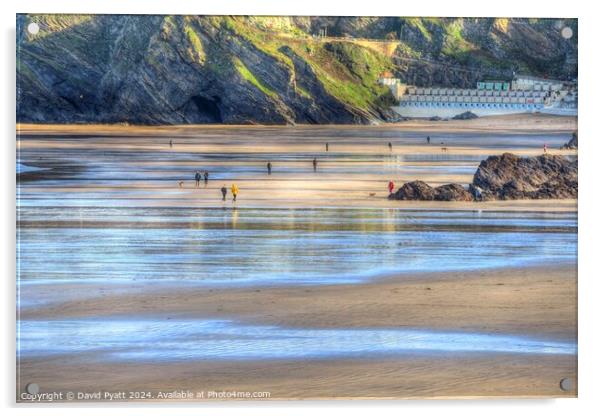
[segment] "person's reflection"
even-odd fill
[[[232,218],[231,222],[232,226],[233,229],[237,228],[238,219],[239,213],[237,207],[233,207],[232,212]]]

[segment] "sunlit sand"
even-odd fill
[[[445,122],[416,121],[382,126],[190,126],[18,125],[18,162],[32,168],[19,174],[18,222],[22,260],[18,302],[24,340],[17,382],[24,385],[34,378],[43,391],[141,390],[154,392],[178,389],[268,391],[273,399],[307,398],[470,397],[567,397],[577,393],[560,391],[558,383],[562,377],[576,378],[576,200],[538,200],[481,202],[389,201],[387,184],[392,179],[397,187],[416,178],[433,185],[456,182],[467,186],[482,158],[505,152],[526,156],[541,154],[545,143],[552,153],[576,158],[576,151],[560,150],[576,128],[576,118],[516,116]],[[129,328],[152,337],[154,348],[146,348],[134,336],[125,344],[108,342]],[[44,347],[40,333],[62,327],[70,340]],[[312,344],[279,354],[297,336]],[[195,171],[209,171],[209,181],[195,185]],[[241,189],[235,203],[229,190],[233,183]],[[206,355],[193,351],[196,344],[207,343]],[[182,337],[180,348],[167,348],[174,338]],[[266,162],[272,162],[272,175],[267,175]],[[223,202],[220,187],[229,189]]]

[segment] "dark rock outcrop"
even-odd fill
[[[453,117],[454,120],[466,120],[475,119],[479,117],[475,114],[469,111],[466,111],[466,112],[459,114]]]
[[[578,133],[576,132],[575,131],[572,135],[572,136],[571,140],[561,147],[564,149],[569,149],[573,150],[578,148]]]
[[[422,181],[414,181],[406,183],[396,192],[390,195],[388,199],[403,200],[427,200],[450,201],[472,201],[472,196],[462,185],[454,183],[440,186],[434,188]]]
[[[435,188],[435,200],[442,201],[472,201],[473,199],[472,195],[461,185],[456,183],[452,183],[444,185]]]
[[[398,191],[390,195],[388,199],[403,200],[435,200],[435,193],[434,188],[422,181],[417,180],[417,181],[408,182],[399,188]]]
[[[545,155],[534,157],[522,158],[509,153],[498,156],[492,156],[481,162],[474,176],[471,191],[479,189],[483,200],[500,199],[504,200],[511,199],[557,199],[576,198],[578,189],[577,174],[577,160],[571,161],[564,157],[556,155]]]
[[[577,198],[578,190],[578,164],[577,160],[572,161],[559,155],[544,155],[536,157],[521,158],[508,152],[500,156],[492,156],[481,162],[467,191],[462,185],[454,183],[444,185],[434,188],[422,181],[414,181],[406,183],[394,193],[390,195],[388,199],[401,200],[473,201],[529,199],[566,199]]]

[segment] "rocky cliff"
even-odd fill
[[[396,119],[388,107],[395,101],[388,89],[377,82],[380,74],[388,70],[410,83],[467,86],[477,77],[498,69],[516,69],[536,75],[545,73],[564,78],[574,76],[577,67],[569,63],[576,54],[576,21],[563,22],[575,29],[571,40],[560,38],[557,21],[539,20],[374,18],[182,16],[85,15],[17,15],[17,121],[56,123],[85,122],[155,124],[201,123],[365,123]],[[368,48],[355,40],[359,37],[381,39],[401,39],[393,56]],[[32,21],[40,26],[39,34],[29,34],[26,28]],[[324,29],[334,37],[318,38],[313,35]]]

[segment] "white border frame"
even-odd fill
[[[40,405],[15,405],[15,155],[15,13],[205,14],[310,15],[384,16],[389,15],[412,16],[490,16],[513,17],[579,17],[579,83],[581,87],[579,97],[580,158],[579,237],[579,399],[444,401],[386,401],[258,402],[174,404],[126,404],[112,405],[111,413],[118,415],[174,413],[168,407],[178,406],[177,413],[198,415],[200,413],[239,414],[243,409],[250,414],[282,414],[284,407],[287,414],[305,414],[309,411],[321,415],[343,407],[345,413],[351,415],[375,411],[385,414],[421,411],[427,414],[466,415],[505,415],[514,412],[565,416],[570,412],[593,413],[596,408],[601,375],[600,354],[602,350],[599,320],[602,291],[602,279],[596,259],[602,245],[600,239],[600,194],[597,181],[602,138],[596,118],[600,118],[598,102],[602,99],[599,72],[602,67],[600,56],[602,17],[593,2],[583,3],[550,0],[544,1],[507,0],[496,2],[459,0],[409,2],[400,0],[354,3],[343,0],[304,0],[300,3],[274,0],[227,0],[208,2],[185,0],[104,0],[92,2],[69,0],[28,0],[2,4],[3,34],[2,96],[3,156],[1,190],[4,200],[2,206],[2,237],[3,290],[2,351],[3,375],[2,380],[3,406],[9,408],[8,414],[30,414],[40,410],[49,415],[80,414],[105,415],[104,405]]]

